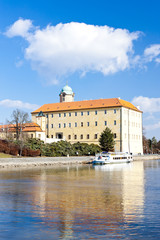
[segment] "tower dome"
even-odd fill
[[[67,85],[63,87],[61,91],[61,93],[72,94],[73,94],[72,88]]]
[[[59,95],[60,97],[60,102],[73,102],[74,100],[74,95],[75,95],[72,90],[72,88],[67,85],[63,87]]]

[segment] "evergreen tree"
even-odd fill
[[[108,152],[109,151],[114,151],[114,147],[115,143],[114,139],[114,135],[111,130],[107,127],[106,128],[101,134],[99,141],[100,145],[102,149],[103,150]]]

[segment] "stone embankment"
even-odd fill
[[[20,158],[21,157],[15,158],[0,158],[0,168],[8,168],[27,167],[34,167],[53,166],[57,165],[55,166],[74,164],[84,164],[91,163],[93,158],[94,157],[88,156],[85,156],[81,157],[43,157],[29,158],[31,157],[25,158],[26,157]],[[151,160],[160,159],[160,155],[143,155],[141,156],[133,156],[133,159],[136,161]]]
[[[20,158],[21,157],[15,158],[0,158],[0,168],[19,167],[31,167],[48,166],[59,165],[78,164],[85,164],[90,161],[91,157],[87,157],[83,156],[85,157],[43,157],[29,158],[31,157],[24,158],[26,157]]]

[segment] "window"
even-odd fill
[[[83,127],[83,122],[81,122],[81,127]]]
[[[88,121],[87,124],[88,128],[90,124]]]
[[[97,111],[95,111],[95,115],[97,115]]]
[[[69,127],[71,127],[71,123],[69,123]]]
[[[61,128],[61,124],[59,122],[59,128]]]
[[[77,112],[75,112],[75,116],[77,116]]]
[[[75,122],[75,127],[77,127],[77,122]]]
[[[51,114],[52,119],[53,118],[53,114]]]
[[[59,117],[61,117],[61,113],[59,113]]]
[[[95,122],[95,126],[99,125],[98,124],[96,120]]]
[[[66,128],[66,123],[64,123],[64,128]]]
[[[107,114],[107,110],[104,110],[104,114]]]
[[[83,112],[81,112],[81,116],[83,116]]]
[[[33,138],[33,134],[31,134],[31,138]]]
[[[48,118],[48,114],[46,114],[46,118]]]
[[[94,139],[97,139],[98,138],[98,134],[95,134],[94,137]]]
[[[46,128],[48,129],[48,124],[46,124]]]
[[[53,128],[53,124],[51,124],[51,128]]]
[[[16,138],[16,134],[14,134],[14,138]]]
[[[69,117],[71,117],[71,113],[69,113]]]
[[[80,139],[83,139],[83,134],[81,134],[80,137]]]
[[[40,139],[41,138],[41,134],[38,134],[38,138]]]
[[[74,135],[74,139],[77,139],[77,135]]]
[[[91,138],[90,137],[88,133],[87,135],[87,139]]]
[[[107,126],[107,121],[104,122],[105,126]]]
[[[114,125],[116,125],[116,120],[114,120]]]
[[[68,139],[71,139],[71,135],[68,135]]]
[[[114,138],[117,138],[116,133],[114,133]]]
[[[63,97],[63,102],[65,102],[65,97]]]
[[[51,138],[53,138],[53,135],[51,135]]]
[[[116,109],[114,109],[114,114],[116,114]]]
[[[64,113],[64,117],[66,117],[66,113]]]
[[[87,115],[90,115],[90,113],[91,112],[87,111]]]

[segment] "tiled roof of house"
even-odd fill
[[[38,124],[36,123],[24,123],[22,126],[22,132],[42,132],[42,130]],[[16,132],[16,128],[15,124],[10,124],[6,125],[0,125],[0,131],[2,131],[2,129],[3,129],[9,132]]]
[[[24,127],[22,131],[25,132],[42,132],[42,130],[40,126],[38,124],[34,123],[28,123],[24,124]]]
[[[42,105],[41,107],[36,110],[32,112],[32,114],[37,113],[38,113],[41,111],[45,113],[48,112],[66,111],[73,110],[92,109],[102,108],[119,107],[124,107],[140,112],[142,112],[131,103],[124,100],[122,100],[118,98],[110,98],[112,99],[107,99],[89,100],[80,101],[70,102],[65,102],[46,104]]]

